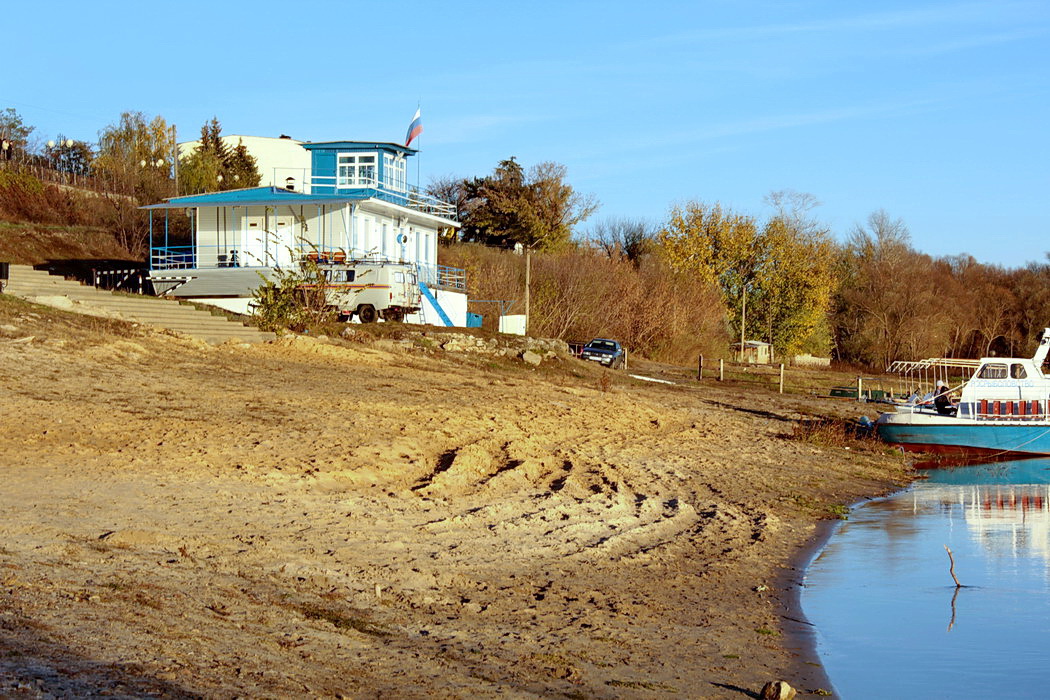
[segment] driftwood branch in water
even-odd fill
[[[945,550],[946,550],[949,557],[950,563],[950,573],[954,581],[957,589],[963,586],[959,581],[955,574],[954,569],[954,558],[951,549],[946,545],[944,545]]]

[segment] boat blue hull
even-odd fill
[[[945,424],[899,424],[890,423],[877,425],[878,436],[886,442],[898,444],[909,450],[953,454],[967,453],[1028,454],[1050,454],[1050,426],[1044,423],[1036,425],[968,424],[951,425]]]

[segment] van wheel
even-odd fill
[[[363,304],[358,307],[357,312],[358,317],[361,323],[374,323],[378,319],[378,314],[374,306],[370,304]]]

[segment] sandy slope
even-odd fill
[[[831,505],[883,491],[904,474],[888,460],[788,439],[795,418],[820,406],[812,399],[737,395],[713,386],[683,389],[620,379],[603,393],[593,371],[541,368],[310,341],[214,348],[153,334],[104,341],[86,331],[72,339],[24,316],[9,320],[0,342],[0,513],[0,691],[25,697],[82,695],[89,692],[174,697],[744,697],[778,676],[812,692],[823,680],[809,651],[799,650],[783,617],[789,564]]]

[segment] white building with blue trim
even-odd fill
[[[337,141],[296,143],[309,155],[310,170],[304,172],[295,162],[262,174],[268,186],[170,198],[145,208],[150,211],[150,277],[156,293],[214,305],[239,313],[248,313],[253,290],[276,269],[295,267],[310,254],[327,260],[407,263],[415,266],[423,295],[423,310],[405,319],[410,322],[466,326],[467,300],[464,271],[437,265],[437,248],[440,235],[458,227],[454,207],[407,183],[407,161],[417,151],[398,144],[378,142]],[[190,243],[172,246],[169,236],[171,216],[189,216]]]

